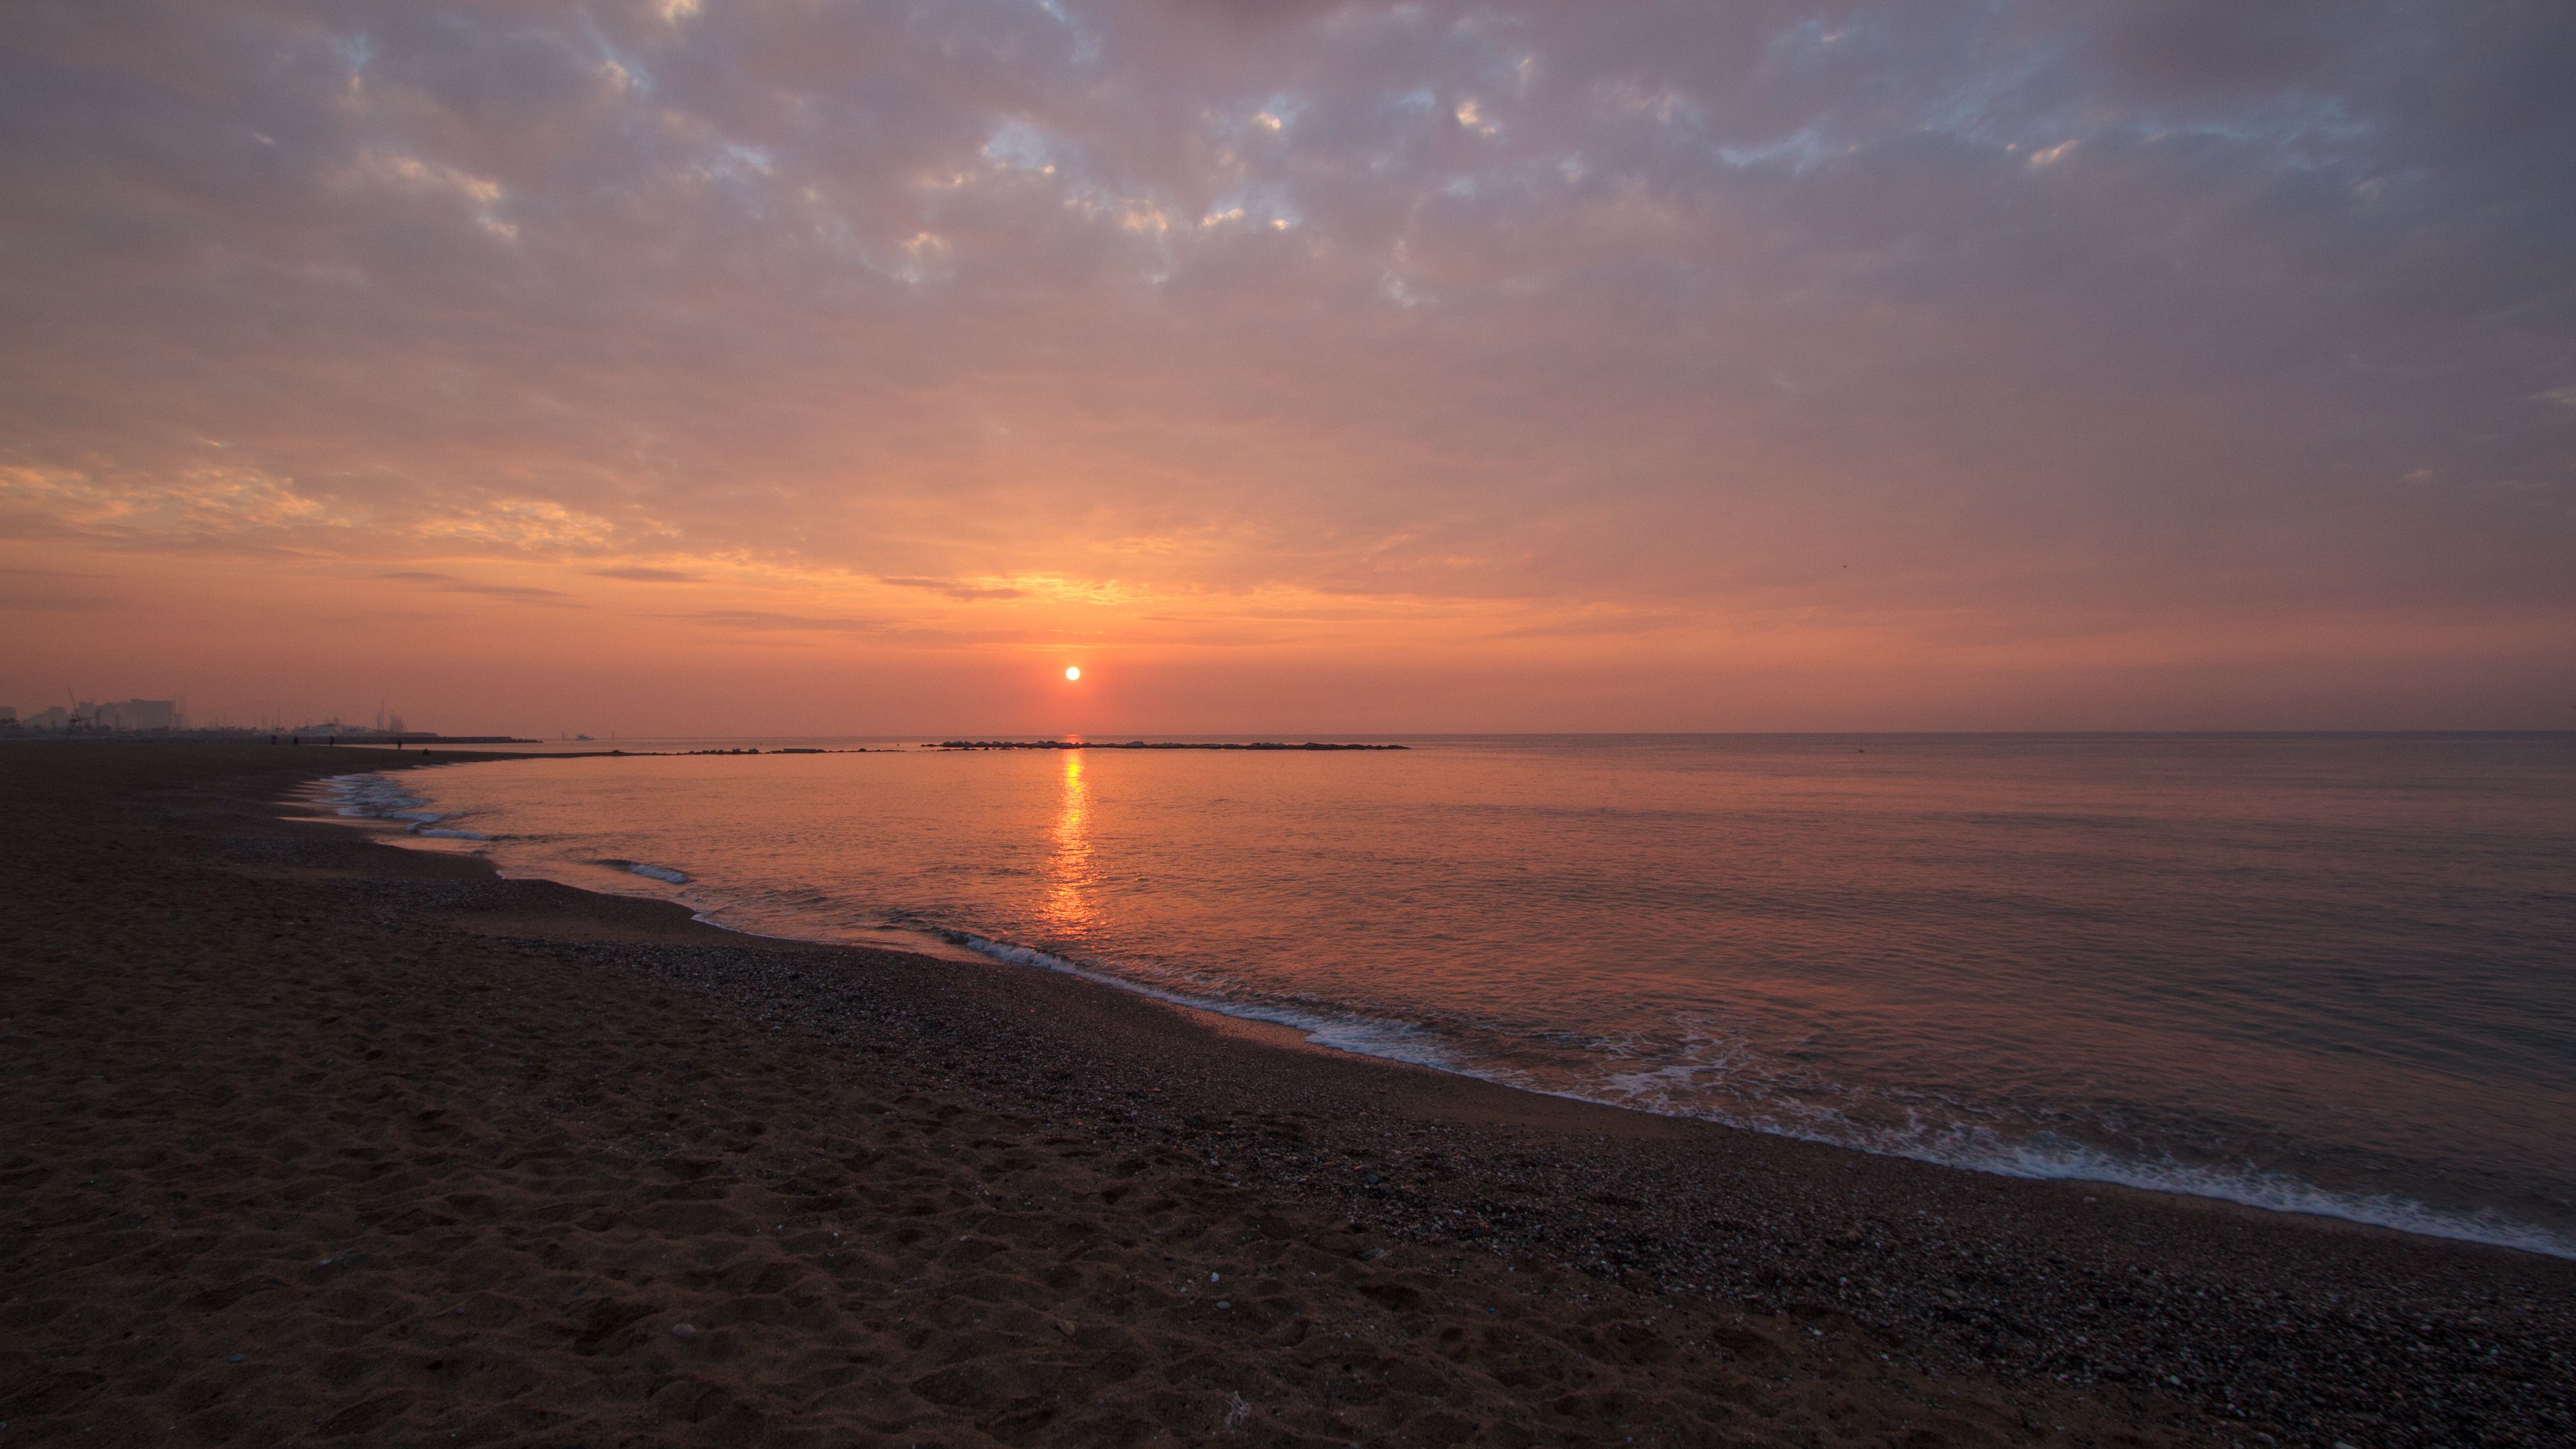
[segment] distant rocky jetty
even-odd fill
[[[757,747],[719,747],[678,752],[690,755],[760,755],[764,753],[776,755],[807,755],[837,753],[867,753],[866,749],[858,747],[838,749],[828,749],[816,747],[773,747],[765,751]]]
[[[941,742],[936,748],[948,750],[1070,750],[1101,749],[1149,750],[1294,751],[1375,751],[1408,749],[1402,744],[1334,743],[1308,741],[1303,743],[1262,742],[1244,743],[1190,742],[1149,742],[1134,740],[1122,743],[1076,740],[1000,741],[949,740]]]

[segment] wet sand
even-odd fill
[[[23,744],[0,747],[0,828],[12,903],[0,958],[0,1443],[844,1444],[1131,1443],[2549,1444],[2575,1439],[2576,1263],[2104,1187],[1998,1179],[1564,1101],[1328,1052],[1049,972],[754,939],[694,923],[678,907],[495,878],[475,859],[390,849],[275,803],[304,780],[418,758],[309,748]]]

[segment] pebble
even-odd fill
[[[686,1340],[693,1339],[698,1332],[694,1326],[686,1323],[672,1325],[670,1332],[675,1339]]]

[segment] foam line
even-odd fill
[[[2232,1202],[2264,1210],[2325,1217],[2406,1232],[2576,1259],[2576,1242],[2489,1210],[2463,1212],[2441,1209],[2398,1195],[2342,1195],[2281,1173],[2249,1168],[2234,1172],[2171,1161],[2133,1161],[2064,1139],[2014,1143],[1987,1129],[1947,1124],[1929,1137],[1868,1132],[1829,1109],[1805,1109],[1817,1125],[1807,1127],[1627,1092],[1543,1089],[1507,1070],[1478,1064],[1421,1024],[1175,991],[1094,968],[1055,954],[967,932],[940,933],[996,961],[1057,971],[1175,1005],[1290,1027],[1314,1044],[1359,1055],[1405,1062],[1501,1085],[1595,1104],[1709,1121],[1732,1128],[2001,1176],[2091,1182]],[[1611,1078],[1612,1085],[1633,1087],[1645,1073]]]

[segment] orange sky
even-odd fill
[[[370,715],[381,698],[421,728],[646,734],[1010,731],[2570,727],[2576,715],[2576,194],[2564,171],[2576,110],[2545,69],[2547,13],[2383,16],[2192,5],[1931,15],[1926,7],[1638,6],[1579,24],[1556,6],[967,4],[917,11],[762,2],[346,7],[243,0],[141,7],[116,26],[83,7],[18,7],[0,27],[0,704],[183,694],[201,721]]]

